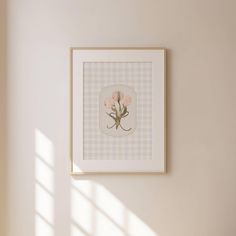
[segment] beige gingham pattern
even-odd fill
[[[143,160],[152,159],[152,78],[152,62],[85,62],[83,65],[83,94],[83,125],[84,123],[83,130],[84,135],[83,140],[83,156],[84,160]],[[126,85],[132,87],[135,91],[137,95],[137,106],[136,111],[137,127],[133,134],[127,136],[117,137],[113,137],[102,133],[99,127],[99,94],[104,87],[112,85]]]

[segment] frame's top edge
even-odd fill
[[[71,47],[69,48],[73,51],[74,50],[162,50],[166,51],[168,49],[161,47]]]

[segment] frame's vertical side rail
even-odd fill
[[[69,121],[70,122],[69,127],[69,144],[70,166],[70,172],[73,173],[73,48],[71,48],[70,51],[70,73],[69,90],[69,107],[70,111],[69,112],[70,116]]]
[[[164,173],[168,172],[167,171],[167,52],[165,48],[164,50]]]

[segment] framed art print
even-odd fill
[[[146,172],[161,173],[165,172],[165,50],[158,48],[71,48],[71,71],[72,73],[71,80],[71,174],[96,173],[113,173]]]

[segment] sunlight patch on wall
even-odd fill
[[[78,225],[78,228],[82,228],[87,234],[91,234],[92,232],[91,217],[92,219],[92,210],[93,210],[91,202],[84,196],[79,193],[76,189],[72,189],[71,196],[71,201],[73,204],[73,208],[72,206],[71,211],[72,223],[73,221],[75,225]],[[75,204],[77,202],[80,204]]]
[[[35,236],[54,236],[54,168],[53,170],[54,164],[54,150],[52,142],[39,130],[37,128],[35,131],[35,154],[36,152],[35,161]]]
[[[37,183],[45,188],[47,192],[53,193],[54,189],[54,181],[53,174],[54,176],[53,169],[46,164],[43,160],[38,157],[36,157],[35,164],[35,176]]]
[[[54,231],[53,227],[49,224],[44,221],[46,220],[42,218],[38,215],[36,215],[35,218],[35,236],[50,236],[54,235]]]
[[[88,180],[83,180],[79,181],[72,178],[71,185],[71,236],[141,236],[158,236],[150,227],[132,212],[116,197],[103,186],[92,181]]]
[[[133,236],[137,235],[137,236],[141,235],[150,236],[158,236],[153,230],[144,223],[141,219],[131,212],[129,210],[128,215],[128,221],[129,221],[127,229],[128,234]]]
[[[83,231],[78,225],[72,224],[71,227],[71,236],[86,236],[84,235],[88,236],[91,234],[87,234],[89,233]]]
[[[51,224],[53,224],[54,220],[53,203],[54,201],[53,196],[50,195],[44,188],[37,184],[36,183],[35,190],[35,209],[38,214],[48,222]]]
[[[46,162],[49,166],[53,167],[54,165],[54,150],[52,142],[43,134],[40,130],[36,129],[35,134],[35,150],[37,155]]]
[[[107,217],[112,216],[112,221],[118,226],[122,227],[124,223],[124,217],[123,211],[124,213],[124,207],[122,203],[108,191],[102,186],[96,184],[96,193],[97,191],[96,200],[96,204],[100,211],[103,211],[103,214],[107,216]]]

